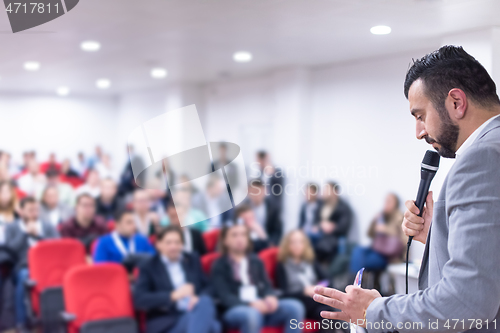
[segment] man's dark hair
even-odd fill
[[[438,50],[426,55],[420,59],[414,60],[413,64],[407,73],[404,85],[404,93],[407,99],[410,87],[416,80],[420,79],[423,81],[426,96],[431,100],[434,106],[438,111],[444,109],[444,102],[450,90],[456,88],[463,90],[467,97],[483,107],[490,107],[495,104],[500,104],[499,98],[496,92],[496,85],[486,70],[474,57],[470,55],[461,47],[457,46],[448,45],[442,47]]]
[[[311,189],[316,194],[320,193],[319,192],[319,188],[318,184],[317,184],[313,182],[311,182],[306,185],[308,189]]]
[[[257,152],[257,155],[259,159],[263,159],[267,157],[267,152],[265,150],[261,150]]]
[[[126,209],[119,210],[116,214],[115,218],[115,222],[117,223],[121,222],[122,219],[125,215],[130,214],[134,214],[134,211],[132,209],[124,208]]]
[[[37,203],[36,199],[35,198],[31,196],[28,196],[24,198],[20,201],[20,208],[24,208],[27,204],[32,204]]]
[[[235,224],[242,214],[248,211],[252,210],[252,209],[249,205],[245,204],[241,204],[236,207],[235,208],[234,217],[233,219]]]
[[[169,225],[159,230],[161,231],[159,231],[156,235],[156,241],[162,241],[167,234],[172,233],[177,233],[180,237],[183,244],[184,244],[184,235],[182,230],[180,227],[173,225]]]
[[[330,186],[336,193],[338,195],[339,195],[341,191],[341,187],[337,182],[333,181],[327,181],[326,184]]]

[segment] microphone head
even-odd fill
[[[437,171],[439,167],[440,157],[440,155],[436,152],[431,150],[427,150],[424,157],[422,161],[421,167],[430,171]]]

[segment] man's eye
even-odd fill
[[[417,116],[417,120],[422,120],[422,116]]]

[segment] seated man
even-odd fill
[[[100,195],[96,200],[97,208],[96,210],[98,215],[102,216],[106,221],[114,221],[117,217],[116,215],[124,208],[122,203],[117,196],[117,184],[112,178],[106,178],[101,181],[100,188]]]
[[[247,227],[249,232],[252,245],[251,247],[254,252],[257,253],[269,247],[270,243],[266,232],[262,226],[257,222],[254,212],[249,205],[241,204],[236,208],[235,215],[235,221],[238,223],[243,224]]]
[[[180,228],[172,225],[161,230],[158,234],[156,241],[156,247],[159,253],[148,260],[141,266],[139,278],[134,291],[134,304],[137,309],[146,311],[147,320],[146,333],[218,333],[222,330],[216,318],[216,312],[212,300],[208,295],[208,287],[206,279],[202,270],[199,258],[196,254],[183,253],[183,234]]]
[[[93,258],[95,263],[108,262],[122,263],[127,256],[138,254],[154,254],[154,249],[150,244],[147,238],[136,232],[136,227],[133,212],[128,210],[118,213],[114,231],[99,238]]]
[[[186,226],[181,228],[183,233],[184,241],[184,251],[189,253],[196,252],[200,257],[207,253],[206,248],[202,235],[202,234],[199,230],[195,229],[190,226]],[[186,212],[186,207],[180,202],[174,206],[173,200],[168,200],[166,209],[167,211],[167,215],[169,218],[170,224],[179,227],[181,227],[180,222],[179,216],[183,216]]]
[[[51,223],[45,222],[39,220],[39,209],[37,201],[32,197],[27,197],[21,200],[20,207],[21,219],[11,224],[7,225],[5,232],[5,245],[17,254],[17,263],[15,269],[15,300],[16,320],[20,332],[26,332],[27,315],[24,301],[25,299],[25,283],[29,276],[27,266],[27,257],[29,249],[41,240],[59,237],[58,233]]]
[[[75,211],[75,216],[60,225],[60,232],[62,237],[75,238],[83,242],[89,252],[91,242],[92,243],[98,237],[108,233],[108,229],[106,223],[102,217],[95,215],[96,211],[96,203],[94,198],[90,194],[84,193],[77,196]]]

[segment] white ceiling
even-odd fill
[[[53,21],[25,32],[12,34],[5,11],[0,10],[0,92],[53,93],[57,86],[66,85],[76,94],[116,94],[138,89],[149,89],[162,86],[169,82],[206,82],[225,76],[237,77],[256,74],[275,68],[293,66],[315,66],[437,46],[444,35],[500,24],[500,0],[147,0],[82,0],[72,11]],[[85,40],[96,40],[102,44],[101,50],[95,53],[82,52],[78,45]],[[241,64],[232,61],[232,54],[239,50],[250,51],[254,57],[253,62]],[[153,66],[164,66],[170,74],[165,80],[153,80],[148,73]],[[369,32],[370,27],[381,24],[388,25],[393,29],[391,35],[377,36]],[[98,91],[95,87],[95,80],[102,77],[112,79],[112,88],[107,91]],[[39,72],[24,72],[23,61],[35,60],[42,64]]]

